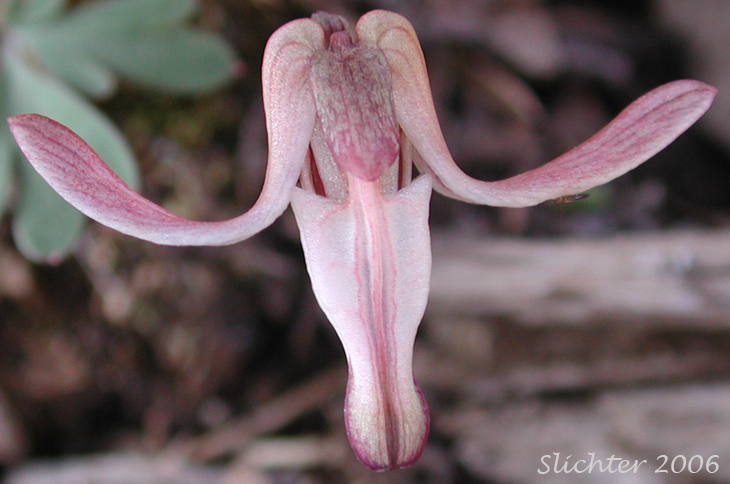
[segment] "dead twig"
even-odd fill
[[[239,452],[248,445],[252,438],[275,431],[296,418],[327,403],[334,395],[343,391],[346,378],[345,369],[338,367],[321,373],[312,379],[257,408],[251,413],[221,426],[191,443],[191,457],[196,460],[205,462]]]

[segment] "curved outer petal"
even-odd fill
[[[363,463],[373,469],[399,468],[413,463],[421,453],[427,437],[429,422],[425,400],[413,379],[412,354],[415,335],[424,312],[428,293],[431,263],[429,232],[427,222],[431,183],[430,177],[424,175],[393,196],[382,196],[376,182],[366,182],[350,176],[350,197],[342,204],[295,188],[292,204],[300,229],[308,269],[316,297],[342,341],[348,360],[350,373],[345,408],[346,425],[353,450]]]
[[[233,243],[247,238],[268,226],[286,209],[306,155],[314,124],[315,114],[309,79],[310,58],[315,49],[320,48],[324,41],[323,30],[312,20],[302,19],[287,24],[274,33],[267,44],[263,67],[263,92],[269,138],[269,158],[265,182],[258,200],[248,212],[231,220],[220,222],[200,222],[187,220],[171,213],[136,193],[117,177],[86,143],[67,128],[43,116],[30,114],[13,117],[8,120],[10,128],[23,152],[39,173],[61,196],[82,212],[101,223],[126,234],[156,243],[168,245],[221,245]]]
[[[669,83],[646,94],[633,103],[606,127],[583,144],[554,160],[536,169],[502,181],[492,182],[478,181],[465,174],[453,161],[442,135],[433,103],[423,56],[417,37],[410,23],[399,15],[382,11],[374,11],[363,16],[356,26],[361,39],[374,43],[383,50],[391,68],[397,118],[402,128],[425,161],[418,166],[422,172],[433,174],[435,188],[443,193],[469,202],[497,206],[531,206],[547,200],[579,193],[609,181],[636,167],[665,147],[695,122],[709,107],[716,92],[714,88],[698,81],[685,80]]]

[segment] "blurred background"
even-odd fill
[[[12,209],[0,221],[0,481],[11,484],[310,483],[724,483],[730,482],[730,128],[726,120],[730,106],[730,4],[717,0],[632,0],[607,2],[582,0],[380,0],[201,0],[187,25],[218,36],[235,53],[234,76],[203,92],[177,92],[136,84],[120,74],[115,92],[92,101],[125,137],[137,161],[141,193],[189,219],[231,218],[250,206],[259,193],[266,161],[266,136],[261,100],[260,65],[266,38],[283,23],[321,9],[346,16],[353,25],[361,14],[378,7],[401,13],[411,21],[422,42],[440,120],[453,157],[475,178],[498,179],[534,168],[587,139],[636,97],[663,83],[680,78],[700,79],[720,89],[715,104],[700,122],[652,160],[580,202],[523,209],[499,209],[467,205],[433,194],[431,212],[434,258],[431,300],[416,343],[414,369],[431,409],[432,432],[422,459],[409,469],[375,475],[360,465],[348,447],[342,416],[346,363],[340,344],[313,298],[292,213],[288,212],[270,228],[246,242],[223,248],[161,248],[89,223],[66,253],[40,261],[19,248]],[[589,459],[616,457],[647,462],[634,473],[558,473],[552,465],[566,457]],[[20,189],[11,186],[8,207],[21,203]],[[97,2],[67,2],[71,11]]]

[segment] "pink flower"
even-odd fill
[[[316,297],[342,341],[350,367],[344,415],[351,444],[360,460],[371,469],[394,469],[412,464],[420,455],[428,435],[429,417],[424,397],[413,378],[412,354],[415,335],[426,305],[431,265],[428,208],[432,187],[443,194],[471,203],[511,207],[531,206],[547,200],[577,194],[622,175],[657,153],[693,124],[710,107],[716,89],[688,79],[661,86],[635,101],[604,129],[583,144],[539,168],[503,181],[483,182],[469,177],[453,162],[441,133],[430,91],[424,59],[413,27],[402,16],[384,11],[372,11],[361,18],[352,32],[342,17],[321,13],[283,25],[269,40],[264,56],[262,82],[269,140],[269,161],[263,190],[253,208],[238,217],[224,222],[197,222],[178,217],[129,189],[86,144],[67,128],[33,113],[8,120],[18,144],[34,167],[61,196],[90,217],[121,232],[156,243],[171,245],[222,245],[242,241],[270,225],[291,204],[299,225],[306,261]],[[412,178],[412,163],[421,175]]]

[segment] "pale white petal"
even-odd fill
[[[292,204],[300,229],[308,269],[317,300],[341,339],[348,359],[350,372],[345,409],[347,429],[353,449],[363,463],[373,469],[397,468],[412,464],[421,453],[428,431],[428,415],[424,399],[413,379],[412,354],[416,331],[424,312],[428,293],[431,262],[429,232],[427,222],[431,183],[430,177],[424,176],[391,197],[380,194],[377,182],[366,182],[350,176],[350,196],[346,202],[337,202],[296,188],[293,195]]]

